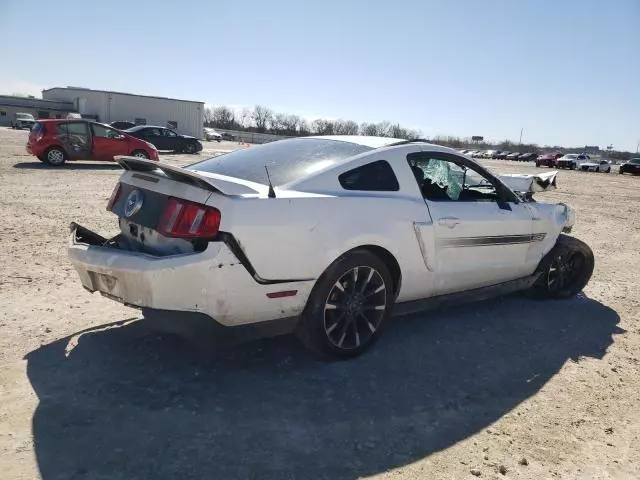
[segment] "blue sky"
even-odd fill
[[[0,5],[0,93],[37,92],[42,88],[68,85],[199,100],[209,103],[251,107],[257,103],[310,118],[321,117],[352,119],[359,122],[389,120],[420,130],[429,137],[439,134],[517,140],[523,127],[523,142],[567,145],[599,145],[635,151],[640,137],[640,0],[494,0],[342,1],[305,2],[301,0],[185,1],[125,1],[89,2],[85,0],[45,1],[1,0]]]

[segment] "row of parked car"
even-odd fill
[[[522,152],[517,152],[494,150],[479,150],[459,149],[460,152],[473,158],[496,159],[520,161],[534,161],[539,156],[535,153],[531,152],[520,153]]]
[[[494,150],[477,150],[459,149],[460,152],[473,158],[496,159],[519,161],[535,161],[536,167],[546,166],[550,168],[560,168],[564,169],[610,173],[612,165],[610,160],[599,158],[593,158],[586,154],[564,154],[560,152],[547,152],[540,155],[532,152],[528,152],[524,153]],[[620,173],[628,172],[635,172],[635,164],[627,162],[630,165],[620,169]]]

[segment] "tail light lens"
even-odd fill
[[[158,231],[162,234],[168,237],[189,238],[213,238],[218,232],[221,219],[220,211],[215,208],[171,197],[168,202],[158,225]]]
[[[107,211],[111,211],[114,204],[115,204],[119,197],[121,193],[122,187],[120,182],[118,182],[111,194],[106,209]]]

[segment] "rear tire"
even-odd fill
[[[589,246],[577,238],[561,234],[552,250],[544,257],[537,271],[542,273],[535,285],[527,291],[528,296],[535,298],[561,299],[571,297],[582,291],[589,281],[593,273],[595,260],[593,253]]]
[[[136,150],[132,152],[132,156],[144,159],[148,159],[150,158],[148,154],[143,150]]]
[[[45,153],[45,163],[54,166],[60,166],[64,164],[66,160],[66,155],[64,151],[59,147],[50,147]]]
[[[323,359],[332,360],[348,359],[358,356],[373,345],[387,323],[395,300],[394,287],[392,277],[386,264],[378,257],[369,251],[356,249],[343,255],[327,268],[313,288],[295,332],[299,340],[309,349]]]

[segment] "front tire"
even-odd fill
[[[50,165],[55,166],[60,166],[64,164],[66,160],[66,156],[65,151],[58,147],[50,147],[45,153],[45,162]]]
[[[195,154],[197,149],[197,145],[193,142],[189,142],[184,146],[183,151],[188,154]]]
[[[387,323],[395,300],[393,280],[388,268],[382,260],[369,251],[356,249],[342,256],[329,266],[319,279],[313,289],[295,332],[299,340],[308,348],[321,358],[338,360],[356,357],[373,345]]]
[[[593,253],[589,246],[577,238],[561,234],[556,244],[542,261],[538,270],[541,274],[537,282],[528,292],[534,298],[562,299],[571,297],[582,291],[589,281],[593,273],[595,260]]]

